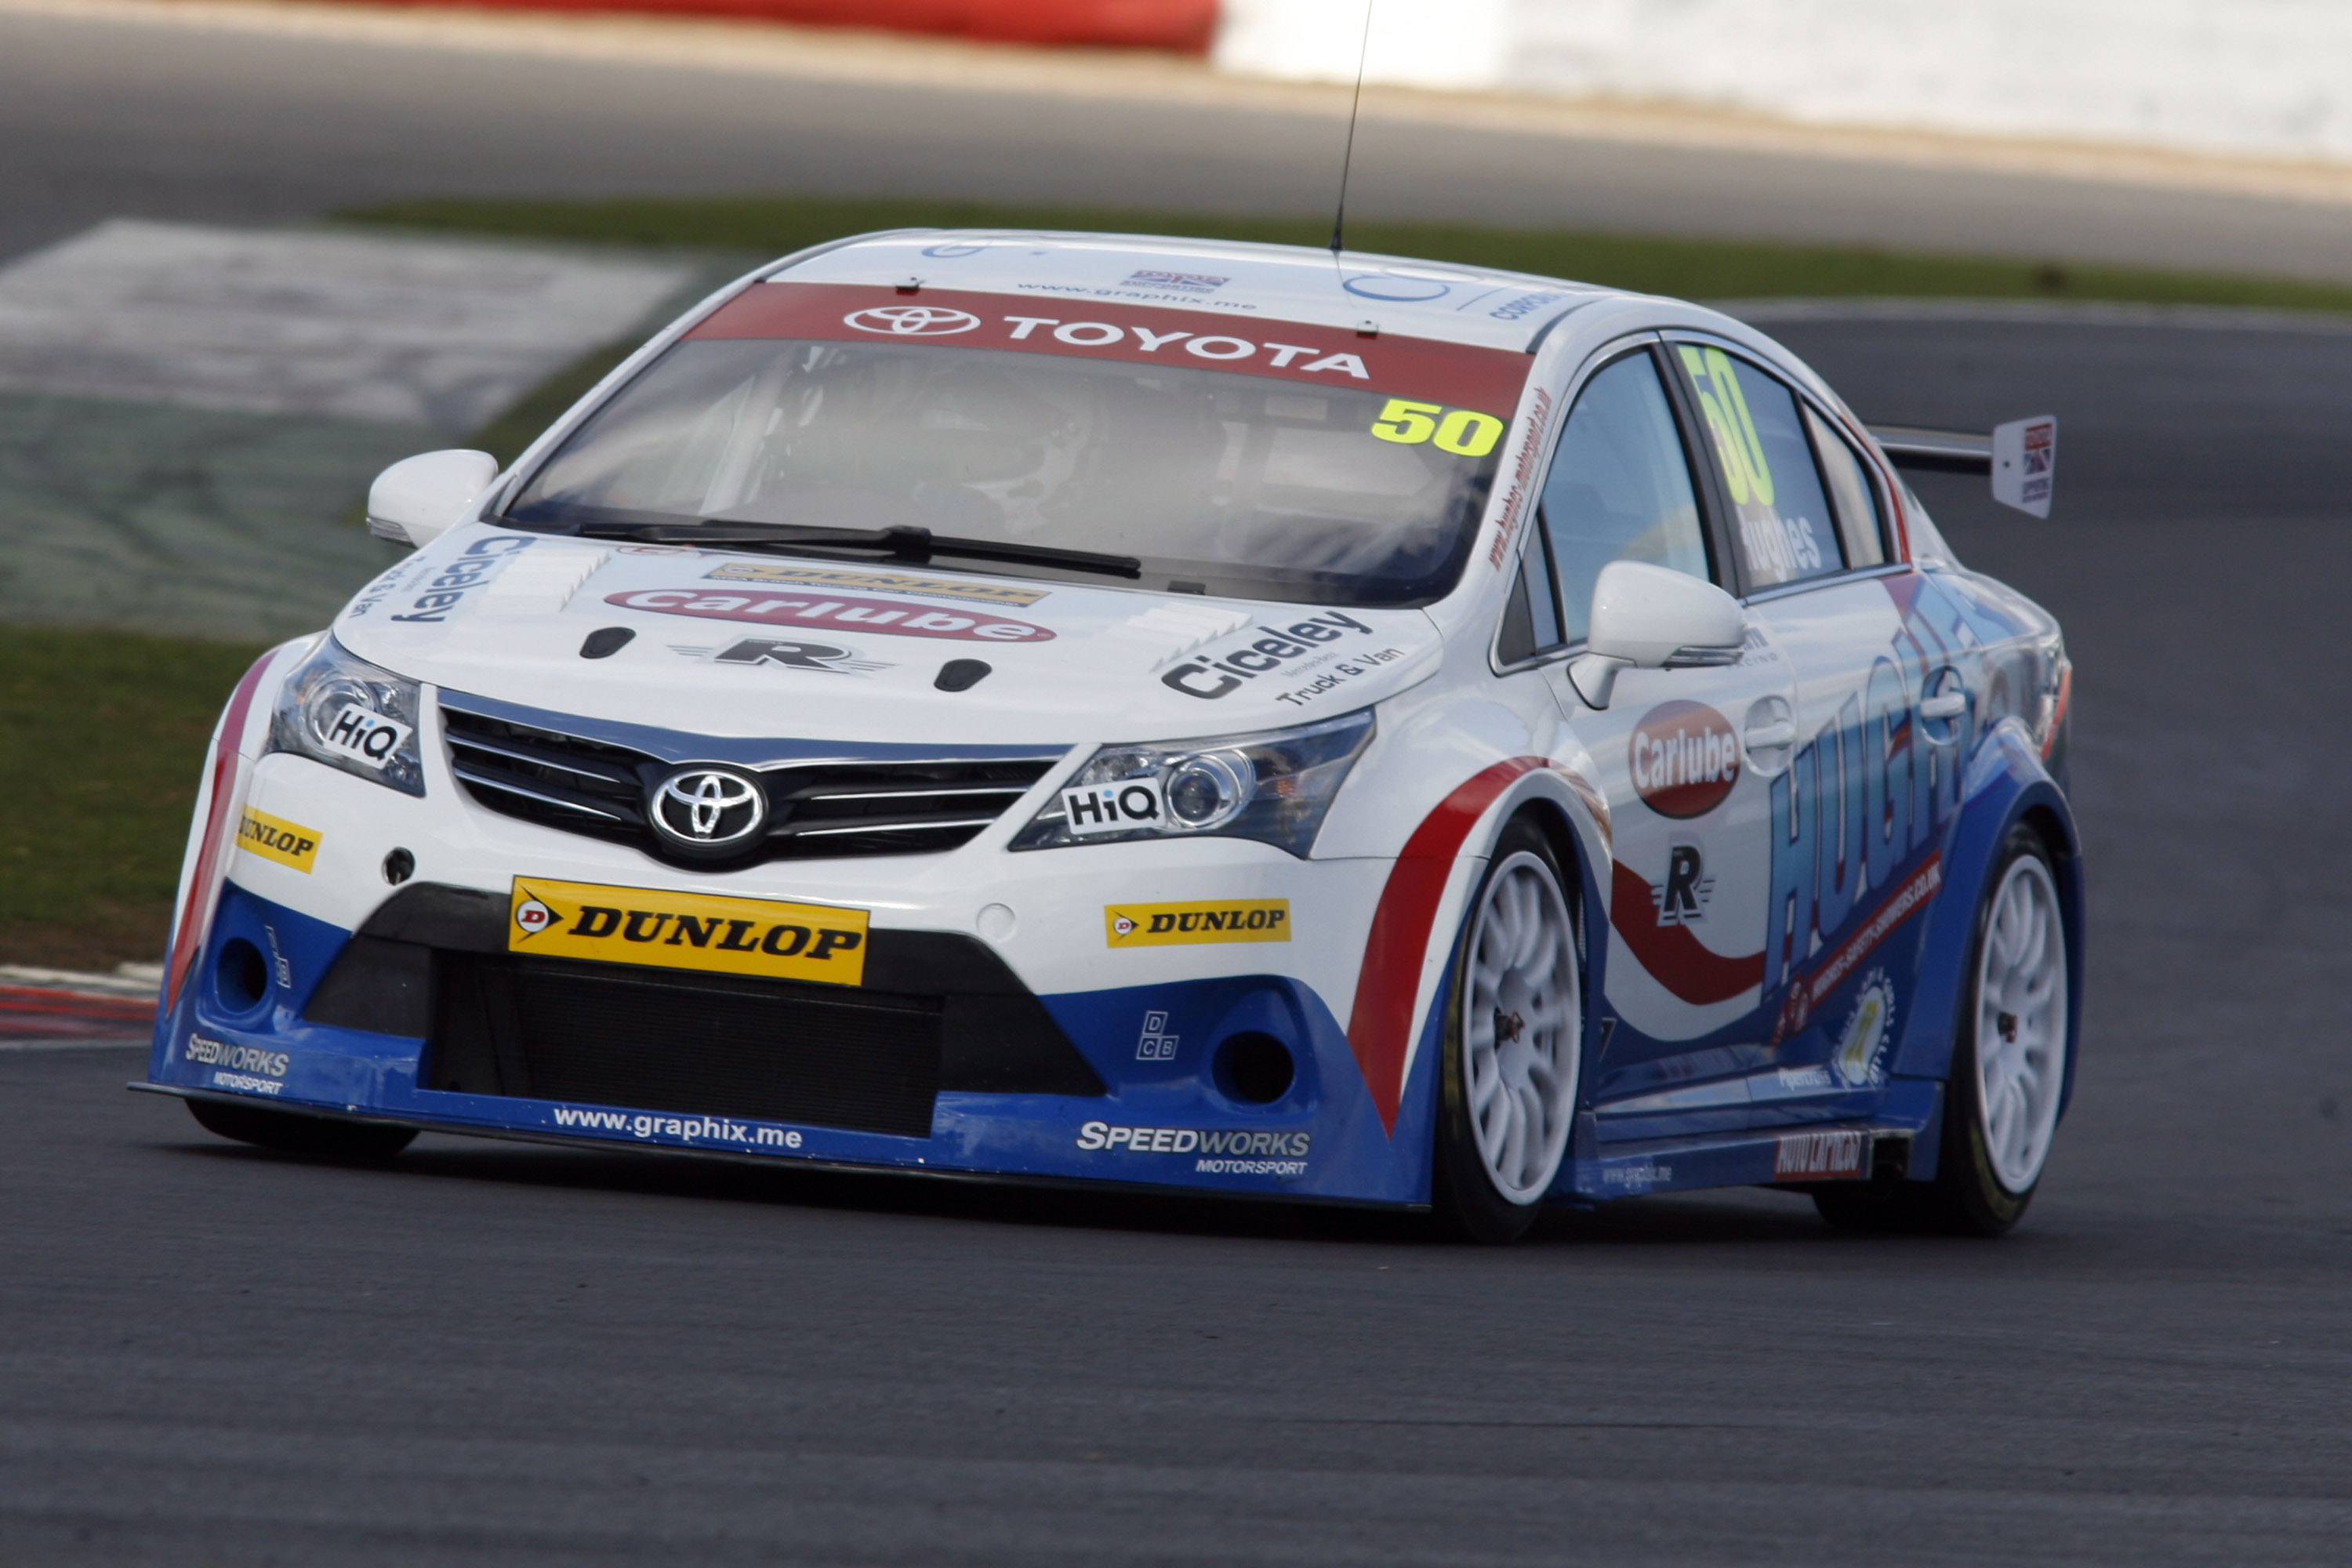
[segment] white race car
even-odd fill
[[[2063,777],[2070,664],[2046,612],[1954,561],[1888,458],[1994,469],[1996,489],[2045,510],[2055,430],[2034,421],[1984,440],[1873,436],[1802,363],[1741,323],[1693,305],[1548,279],[1327,251],[1112,236],[926,231],[865,236],[790,257],[717,293],[639,351],[502,475],[482,453],[427,453],[388,469],[371,494],[372,527],[416,549],[318,633],[262,658],[226,705],[195,816],[149,1079],[216,1132],[280,1148],[385,1157],[422,1129],[824,1163],[1435,1208],[1469,1237],[1509,1238],[1545,1204],[1776,1182],[1811,1193],[1832,1222],[2006,1228],[2034,1192],[2069,1090],[2079,1007],[2080,861]]]

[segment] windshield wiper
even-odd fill
[[[583,522],[574,531],[578,536],[652,543],[879,549],[890,560],[924,563],[938,555],[1051,566],[1130,578],[1141,576],[1142,562],[1136,557],[1055,547],[938,535],[922,527],[898,526],[874,530],[719,521],[708,523],[635,523]]]

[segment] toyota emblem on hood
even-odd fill
[[[673,847],[690,853],[723,853],[740,848],[756,837],[768,821],[768,805],[764,790],[756,777],[738,770],[704,766],[677,770],[654,787],[648,800],[648,817],[661,837]]]

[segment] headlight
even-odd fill
[[[1342,782],[1374,733],[1372,710],[1366,710],[1297,729],[1172,743],[1114,745],[1099,750],[1010,845],[1015,850],[1199,835],[1255,838],[1305,858]]]
[[[420,685],[355,658],[330,637],[314,655],[292,673],[281,689],[274,713],[269,749],[300,755],[414,795],[425,794],[417,736]]]

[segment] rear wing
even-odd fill
[[[2054,482],[2056,425],[2055,416],[2044,416],[2002,424],[1987,435],[1896,426],[1872,426],[1869,431],[1893,464],[1906,470],[1988,475],[1994,500],[2041,518],[2048,516]]]

